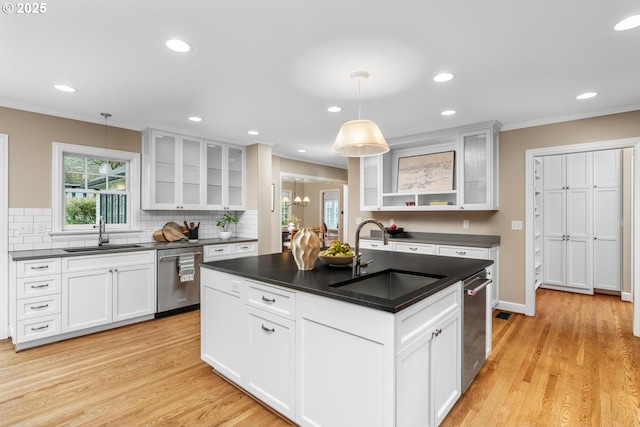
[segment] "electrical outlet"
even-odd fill
[[[355,220],[356,225],[358,225],[362,222],[362,218],[360,217],[356,217]]]
[[[523,226],[522,221],[517,220],[513,220],[511,223],[511,228],[512,230],[516,230],[518,231],[523,230]]]
[[[19,225],[15,232],[16,237],[17,236],[23,236],[32,235],[33,233],[33,228],[31,224],[21,224],[23,225]]]
[[[46,224],[44,223],[35,223],[34,226],[34,235],[42,235],[46,234]]]
[[[468,220],[463,220],[463,229],[469,229],[470,225],[470,221]]]

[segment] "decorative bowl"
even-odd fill
[[[388,227],[385,228],[385,229],[388,234],[391,235],[395,235],[403,232],[405,228],[401,228],[399,227],[395,229],[392,229]]]
[[[353,255],[349,256],[337,256],[319,255],[318,258],[325,263],[329,264],[331,266],[344,266],[348,265],[352,263],[354,257]]]

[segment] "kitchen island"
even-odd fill
[[[491,265],[492,261],[362,250],[362,260],[373,260],[361,278],[353,278],[350,268],[331,267],[318,261],[313,271],[299,271],[290,253],[274,254],[202,264],[201,285],[201,336],[202,358],[218,372],[299,425],[329,426],[352,425],[383,426],[438,425],[461,395],[461,332],[462,280]],[[380,284],[366,281],[373,277],[385,277],[392,282],[389,286],[404,285],[404,279],[424,278],[423,285],[412,284],[404,291],[387,298],[367,291],[363,284]]]

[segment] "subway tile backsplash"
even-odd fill
[[[8,212],[8,241],[9,251],[47,249],[97,245],[97,234],[89,238],[85,235],[80,236],[76,239],[66,238],[62,241],[54,241],[50,235],[52,228],[52,211],[48,208],[10,208]],[[183,221],[200,223],[199,234],[199,239],[205,239],[218,238],[221,229],[215,225],[217,220],[223,215],[224,211],[140,211],[139,227],[143,230],[139,233],[130,233],[125,237],[115,233],[110,233],[110,244],[141,243],[153,241],[153,232],[160,229],[168,222],[183,224]],[[257,221],[257,211],[252,210],[237,212],[239,223],[230,225],[229,230],[233,232],[233,237],[258,238]]]

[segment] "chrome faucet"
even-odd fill
[[[109,237],[106,233],[105,235],[106,229],[106,227],[105,222],[102,216],[101,216],[99,220],[99,236],[98,245],[101,246],[105,243],[109,243]]]
[[[383,238],[383,244],[388,246],[388,235],[382,223],[376,219],[370,218],[362,221],[358,226],[355,233],[355,257],[352,270],[354,276],[361,276],[361,268],[365,267],[374,260],[365,261],[361,261],[361,255],[359,251],[359,247],[360,233],[362,228],[365,224],[372,223],[378,226],[382,232]]]

